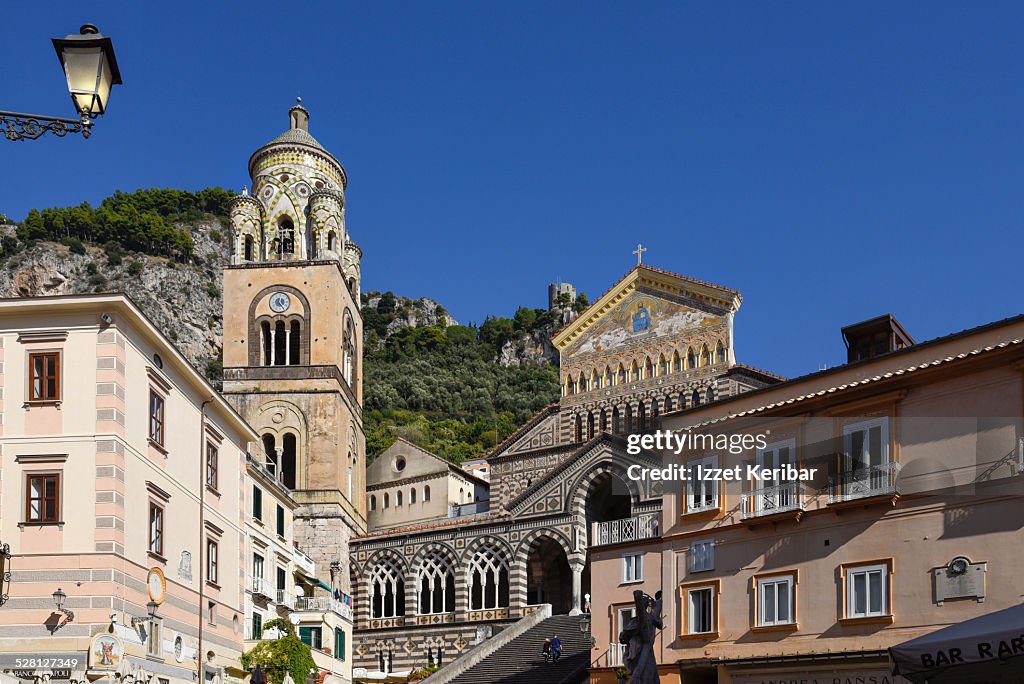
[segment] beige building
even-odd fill
[[[428,521],[486,512],[488,508],[488,486],[485,481],[400,437],[393,445],[379,455],[367,469],[368,527],[370,532]]]
[[[705,435],[760,435],[764,441],[733,449],[723,442],[665,455],[662,466],[718,468],[723,473],[739,467],[737,478],[664,482],[662,533],[635,529],[594,551],[593,582],[606,590],[595,592],[593,682],[616,682],[613,668],[623,662],[618,636],[631,615],[633,590],[663,591],[665,623],[655,648],[663,682],[759,684],[770,682],[904,681],[889,675],[886,648],[940,628],[1020,603],[1019,569],[1024,565],[1021,530],[1024,369],[1024,316],[916,344],[890,316],[845,328],[849,364],[664,416],[660,427]],[[777,471],[775,479],[763,479],[764,468]]]
[[[0,612],[0,668],[30,681],[42,675],[84,683],[114,673],[120,681],[132,669],[156,682],[241,681],[238,665],[244,619],[243,564],[244,533],[240,523],[247,445],[258,436],[124,295],[83,295],[0,301],[0,339],[3,431],[0,464],[0,535],[13,554],[10,598]]]

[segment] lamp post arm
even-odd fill
[[[93,122],[87,115],[83,114],[79,119],[61,118],[0,110],[0,134],[12,141],[27,139],[34,140],[49,132],[59,137],[63,137],[69,133],[81,133],[85,139],[90,136]]]

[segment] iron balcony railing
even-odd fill
[[[264,596],[273,601],[275,597],[275,591],[268,580],[262,577],[254,576],[250,576],[247,583],[250,588],[252,593]]]
[[[829,485],[828,504],[836,503],[872,497],[888,495],[895,495],[899,493],[899,475],[901,468],[901,464],[893,462],[881,465],[862,467],[841,473],[838,477],[829,479]]]
[[[278,589],[276,593],[276,603],[280,606],[294,610],[296,607],[296,596],[291,592],[285,589]]]
[[[618,643],[610,643],[608,651],[608,667],[617,667],[624,666],[627,645]]]
[[[598,546],[655,538],[660,535],[660,515],[656,513],[646,513],[627,518],[603,522],[592,523],[590,546]]]
[[[352,619],[352,607],[331,597],[323,596],[317,596],[315,597],[297,597],[296,602],[296,608],[298,611],[321,612],[332,611],[339,615],[350,620]]]
[[[789,482],[778,485],[754,489],[742,494],[742,518],[746,519],[786,512],[804,510],[804,502],[805,484],[798,482]]]

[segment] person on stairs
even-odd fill
[[[556,634],[551,640],[551,644],[553,656],[553,661],[556,662],[559,660],[561,654],[562,646],[560,638]]]
[[[542,656],[545,661],[549,661],[552,657],[552,653],[551,638],[545,638],[544,643],[542,649]]]

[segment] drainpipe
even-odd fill
[[[206,439],[205,437],[206,407],[215,400],[212,396],[201,404],[201,409],[199,438],[200,442],[199,455],[199,496],[200,500],[199,523],[199,548],[198,579],[199,595],[198,616],[199,620],[198,629],[198,684],[205,684],[205,671],[203,645],[203,631],[206,571],[205,558],[205,454]]]

